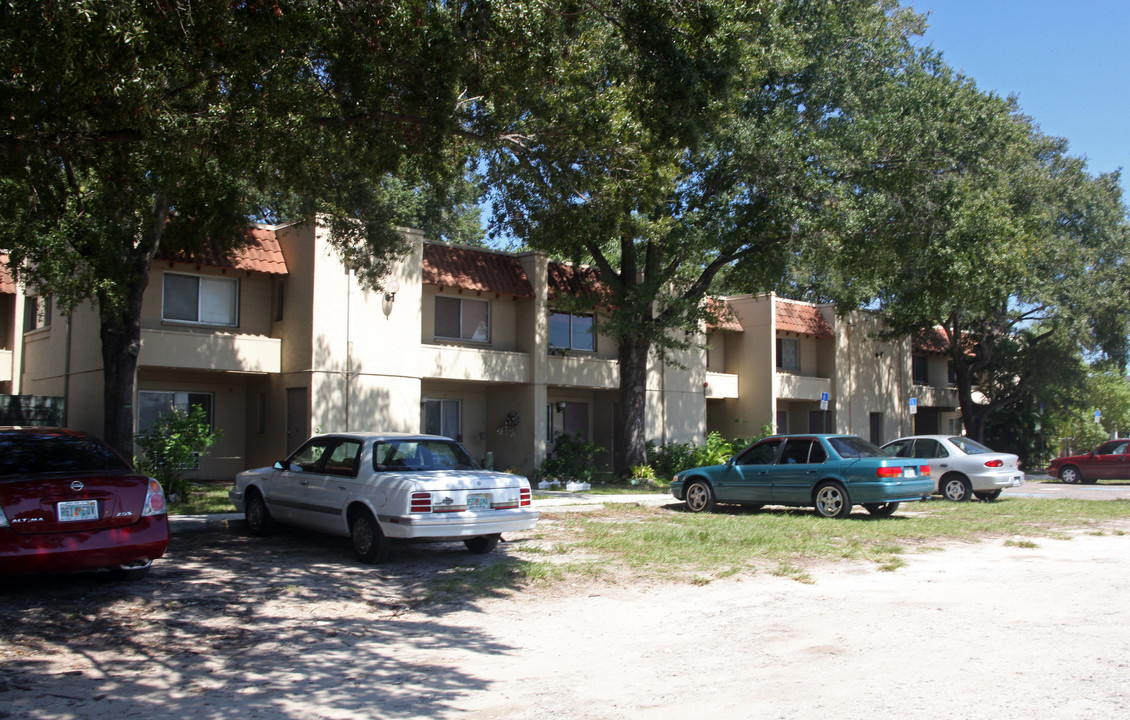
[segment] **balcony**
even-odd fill
[[[247,335],[223,332],[177,331],[161,329],[142,329],[139,366],[150,367],[254,373],[277,373],[281,371],[281,340],[258,335]]]
[[[787,400],[801,400],[820,401],[823,392],[831,393],[831,379],[825,378],[799,375],[788,373],[776,372],[777,399]]]
[[[706,376],[705,397],[711,399],[739,398],[737,374],[729,374],[707,371]]]
[[[959,404],[956,388],[948,387],[939,387],[920,385],[915,385],[912,389],[912,396],[917,398],[919,407],[951,408],[958,408]]]
[[[530,359],[528,353],[494,350],[477,347],[422,345],[419,352],[420,365],[411,372],[419,372],[421,377],[500,383],[525,383],[530,381]]]
[[[552,386],[556,386],[598,389],[617,389],[619,385],[619,367],[616,359],[583,354],[571,354],[566,356],[554,355],[547,356],[547,383]]]

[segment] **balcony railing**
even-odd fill
[[[547,357],[547,383],[551,385],[597,389],[615,389],[619,387],[619,367],[616,359],[583,354],[571,354],[567,356],[552,355]]]
[[[178,331],[159,329],[142,329],[142,347],[138,363],[143,366],[152,367],[256,373],[277,373],[281,371],[281,340],[257,335],[247,335],[225,332]]]
[[[912,389],[912,396],[916,397],[920,407],[927,407],[957,408],[959,404],[956,388],[915,385]]]
[[[775,396],[779,399],[792,400],[806,400],[819,401],[823,392],[831,393],[831,379],[825,378],[799,375],[788,373],[776,372],[777,391]]]
[[[733,398],[739,398],[738,383],[738,375],[714,372],[707,371],[706,378],[705,394],[708,399]]]
[[[481,381],[482,382],[523,383],[530,381],[530,358],[528,353],[494,350],[476,347],[425,345],[419,350],[420,366],[411,370],[420,373],[422,377]]]

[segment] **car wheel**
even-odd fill
[[[872,503],[864,504],[864,507],[872,516],[882,518],[891,516],[900,506],[900,502],[890,502],[888,503]]]
[[[500,534],[494,534],[474,537],[464,540],[464,544],[471,553],[476,554],[484,554],[492,552],[497,546],[501,538]]]
[[[851,501],[845,488],[837,483],[831,482],[824,482],[817,486],[814,496],[814,503],[817,514],[823,517],[841,519],[849,516],[851,509]]]
[[[370,513],[366,509],[355,513],[351,516],[350,527],[350,535],[356,556],[361,562],[368,563],[382,562],[388,559],[391,550],[389,541],[384,535],[379,525]]]
[[[250,491],[247,496],[245,510],[245,519],[250,534],[257,536],[265,536],[273,532],[275,528],[275,523],[261,494],[257,491]]]
[[[978,500],[989,502],[997,500],[1003,491],[999,489],[991,491],[985,491],[975,492],[974,495]]]
[[[1067,465],[1060,469],[1059,478],[1063,483],[1070,484],[1075,484],[1083,482],[1083,477],[1080,472],[1075,466]]]
[[[946,500],[957,502],[962,502],[967,501],[971,498],[972,490],[969,480],[963,476],[955,474],[951,474],[943,477],[941,482],[942,490],[942,494]]]
[[[702,480],[695,480],[688,485],[685,492],[685,503],[688,510],[695,513],[702,512],[712,512],[715,506],[715,499],[711,486],[706,482]]]

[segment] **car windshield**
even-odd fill
[[[479,469],[478,465],[458,443],[446,440],[413,438],[380,442],[374,447],[373,462],[375,471],[399,471],[470,470]]]
[[[847,459],[869,457],[890,457],[889,453],[875,445],[857,436],[838,436],[828,438],[828,442],[840,457]]]
[[[995,451],[982,444],[974,440],[964,437],[957,436],[948,438],[951,443],[967,454],[972,455],[976,454],[991,453]]]
[[[57,433],[0,433],[0,476],[19,475],[60,472],[77,473],[126,472],[132,470],[125,461],[106,445],[92,437]]]

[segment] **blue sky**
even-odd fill
[[[1032,117],[1046,134],[1067,138],[1071,155],[1086,157],[1092,175],[1124,168],[1122,179],[1125,198],[1130,161],[1130,0],[903,0],[919,12],[930,12],[928,29],[923,40],[942,52],[947,64],[975,79],[979,88],[1003,95],[1016,94],[1023,112]]]

